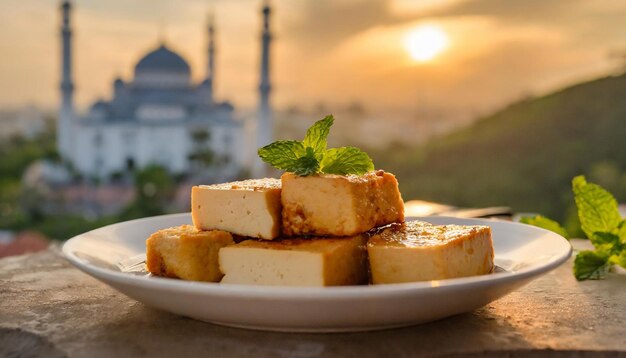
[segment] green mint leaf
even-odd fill
[[[557,222],[541,215],[539,215],[532,217],[522,217],[519,222],[526,224],[539,227],[556,233],[562,236],[567,239],[571,238],[570,237],[567,231]]]
[[[615,264],[620,266],[624,268],[626,268],[626,250],[622,250],[620,254],[611,256],[612,257],[608,260],[613,264]]]
[[[611,194],[598,185],[592,183],[588,183],[583,176],[578,176],[573,179],[572,185],[582,230],[590,239],[595,232],[614,232],[622,220],[618,210],[617,202]]]
[[[306,134],[302,143],[306,147],[310,147],[313,149],[317,159],[321,161],[327,146],[327,138],[329,134],[330,129],[334,122],[334,117],[331,115],[329,115],[324,118],[320,120],[315,123],[308,129]]]
[[[326,151],[326,152],[321,163],[321,172],[328,174],[337,174],[341,175],[354,174],[360,175],[375,169],[372,160],[366,153],[355,147],[342,147],[340,148],[332,148]]]
[[[353,174],[363,174],[374,169],[373,162],[367,154],[354,147],[345,147],[326,150],[327,144],[327,138],[334,121],[334,117],[330,115],[317,122],[308,129],[303,141],[278,141],[259,149],[258,153],[262,160],[276,168],[292,172],[300,176],[306,176],[321,173],[348,175]]]
[[[626,221],[622,221],[620,228],[618,232],[618,235],[620,239],[620,243],[625,246],[626,246]]]
[[[604,277],[608,272],[610,266],[607,255],[594,251],[586,250],[578,253],[574,262],[574,274],[577,280],[600,279]]]
[[[318,172],[320,168],[320,164],[316,157],[314,150],[310,147],[306,147],[305,155],[297,159],[296,166],[289,171],[294,171],[294,174],[301,176],[305,176],[312,175]]]
[[[622,244],[620,243],[620,239],[618,235],[612,233],[600,232],[595,232],[589,239],[597,251],[601,252],[608,256],[615,255],[619,254],[622,250]]]
[[[304,147],[301,142],[295,141],[277,141],[261,148],[258,150],[258,154],[263,161],[276,168],[288,171],[293,171],[299,167],[298,160],[306,154]]]

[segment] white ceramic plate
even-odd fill
[[[313,288],[256,286],[195,282],[148,276],[143,269],[146,238],[153,232],[162,228],[190,223],[190,214],[176,214],[136,220],[107,226],[72,238],[63,245],[63,252],[69,261],[78,268],[132,298],[152,307],[201,320],[224,325],[264,330],[324,332],[374,330],[422,323],[473,310],[501,297],[562,264],[571,255],[571,245],[557,234],[538,228],[512,222],[441,217],[429,217],[421,219],[436,224],[487,225],[492,228],[497,272],[487,275],[437,281],[369,286],[356,286]]]

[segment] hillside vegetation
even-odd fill
[[[435,139],[422,148],[393,149],[373,154],[377,166],[396,173],[405,199],[419,198],[464,206],[508,205],[518,212],[537,212],[564,220],[573,202],[569,183],[574,175],[583,174],[614,192],[618,199],[626,200],[626,178],[623,174],[626,169],[626,74],[618,77],[608,77],[573,86],[547,96],[521,101],[478,121],[474,125],[444,137]]]

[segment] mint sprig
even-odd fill
[[[325,154],[321,163],[321,170],[323,173],[344,175],[349,174],[365,173],[374,169],[374,166],[372,161],[366,153],[354,147],[341,147],[339,148],[332,148],[325,151]]]
[[[313,124],[307,131],[303,141],[277,141],[259,149],[258,154],[263,161],[278,169],[289,171],[301,176],[307,176],[319,173],[347,175],[352,174],[360,175],[375,169],[372,160],[366,153],[355,147],[327,148],[327,138],[334,121],[334,117],[329,115]]]
[[[590,239],[595,232],[612,232],[617,229],[622,219],[619,213],[617,202],[611,193],[605,190],[600,186],[592,183],[588,183],[583,176],[577,176],[572,181],[572,187],[574,194],[582,230]]]
[[[604,253],[608,257],[615,255],[619,255],[622,250],[622,245],[621,245],[619,236],[611,233],[603,232],[595,232],[589,239],[596,250],[596,251]]]
[[[306,147],[305,154],[296,160],[296,165],[293,169],[293,171],[296,175],[303,176],[307,176],[312,175],[318,172],[320,167],[318,160],[317,160],[315,151],[310,147]]]
[[[598,252],[590,250],[586,250],[578,253],[575,259],[573,272],[577,280],[597,279],[601,279],[605,277],[609,270],[610,266],[608,262],[608,257]]]
[[[520,218],[520,222],[526,224],[532,225],[538,227],[554,232],[562,236],[567,239],[569,239],[569,234],[566,229],[562,227],[559,223],[542,215],[538,215],[533,217],[524,217]]]
[[[330,129],[334,122],[334,118],[331,114],[313,124],[307,131],[303,141],[302,142],[303,146],[307,148],[312,148],[318,161],[322,160],[326,150],[327,144],[327,138],[329,134]]]
[[[295,141],[278,141],[257,150],[260,157],[271,165],[279,169],[286,170],[291,170],[294,165],[298,160],[306,155],[306,151],[301,142]]]
[[[596,184],[588,183],[584,176],[577,176],[572,181],[572,188],[582,229],[594,247],[594,250],[587,250],[579,252],[575,258],[573,272],[577,280],[601,279],[609,272],[611,265],[617,265],[626,268],[626,222],[619,213],[617,202],[611,193]],[[555,232],[561,235],[568,233],[557,223],[544,217],[537,216],[533,218],[521,218],[521,222],[541,227]]]

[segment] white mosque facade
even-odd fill
[[[73,83],[71,67],[71,54],[70,3],[66,0],[62,5],[63,22],[61,31],[62,45],[62,74],[61,89],[62,99],[57,132],[60,156],[80,173],[86,176],[104,179],[118,173],[155,164],[163,166],[173,173],[187,173],[198,167],[197,153],[212,153],[214,166],[223,174],[228,173],[233,176],[249,166],[251,153],[255,151],[257,142],[247,134],[244,121],[236,116],[233,106],[227,102],[217,102],[213,96],[214,60],[215,53],[212,20],[208,27],[208,42],[206,77],[201,83],[194,84],[191,80],[191,69],[185,59],[163,44],[147,54],[135,65],[133,79],[126,82],[119,78],[114,81],[111,100],[100,100],[94,103],[85,115],[77,116],[73,104]],[[263,126],[268,126],[269,110],[262,105],[268,106],[269,85],[260,87],[261,97],[260,120]],[[269,51],[269,39],[262,47],[263,51]],[[260,75],[267,81],[268,73]],[[261,65],[268,72],[268,66]]]

